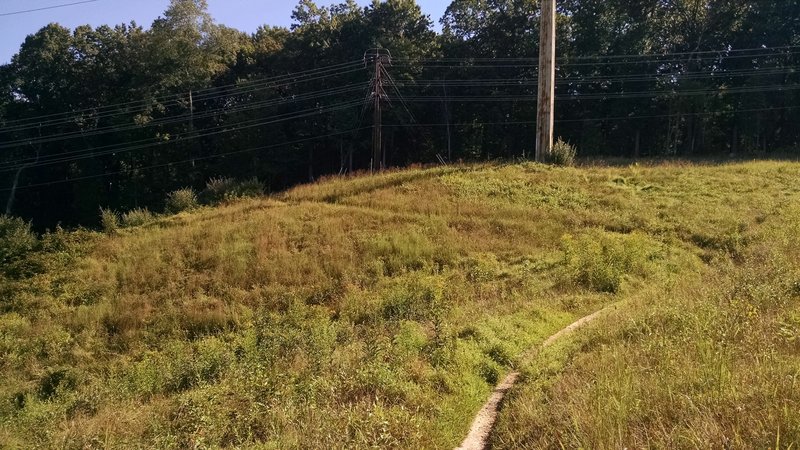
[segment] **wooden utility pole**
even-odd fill
[[[555,77],[556,12],[555,0],[541,0],[540,37],[540,51],[539,58],[537,122],[536,153],[536,162],[546,162],[550,157],[553,145]]]
[[[373,147],[370,168],[371,172],[375,172],[382,171],[385,167],[385,155],[383,151],[382,124],[382,103],[388,99],[384,87],[384,65],[391,65],[391,55],[388,50],[376,48],[367,51],[364,57],[365,61],[365,65],[374,64],[374,73],[372,81],[371,92],[373,107]],[[368,59],[373,57],[373,62]]]

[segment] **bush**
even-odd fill
[[[444,294],[443,288],[438,279],[433,277],[413,276],[400,282],[384,296],[382,307],[382,315],[385,320],[433,321],[441,321],[449,312],[452,306]]]
[[[19,218],[2,215],[0,218],[0,264],[5,265],[21,258],[36,247],[37,237],[31,230],[30,224]]]
[[[145,225],[153,221],[156,217],[146,208],[136,208],[124,214],[123,213],[121,222],[123,227],[133,227]]]
[[[169,193],[166,200],[166,211],[169,213],[176,214],[184,211],[188,211],[197,208],[198,204],[198,199],[196,194],[192,188],[183,188]]]
[[[235,198],[254,197],[258,197],[264,195],[264,185],[256,178],[253,178],[243,181],[237,183],[232,193]]]
[[[110,209],[100,208],[100,212],[101,224],[103,230],[107,233],[111,234],[117,231],[120,227],[120,219],[118,213]]]
[[[232,190],[236,181],[231,178],[222,177],[218,178],[212,178],[207,182],[205,191],[203,193],[204,200],[209,203],[217,203],[222,201],[225,199],[226,193]]]
[[[264,191],[264,186],[256,177],[245,181],[238,181],[234,179],[225,177],[213,178],[207,182],[206,188],[203,194],[204,201],[208,203],[218,203],[239,198],[252,197],[257,197],[263,195]]]
[[[577,149],[572,145],[565,141],[559,138],[553,146],[550,157],[550,163],[561,166],[573,166],[574,164],[577,153]]]
[[[625,278],[634,276],[645,277],[649,275],[653,260],[659,257],[660,249],[657,244],[643,235],[636,233],[625,235],[596,230],[585,234],[577,238],[566,236],[562,239],[562,248],[565,254],[566,275],[570,280],[595,291],[613,293],[618,292]]]

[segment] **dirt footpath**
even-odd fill
[[[487,448],[488,440],[497,418],[503,400],[508,391],[513,387],[520,377],[520,372],[512,371],[496,387],[490,397],[478,413],[471,427],[468,435],[457,450],[482,450]],[[548,347],[565,335],[584,326],[594,320],[613,306],[594,313],[575,322],[547,339],[539,346],[530,350],[524,354],[523,359],[527,359],[534,352]]]

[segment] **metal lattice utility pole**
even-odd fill
[[[541,0],[540,35],[540,49],[539,60],[537,122],[536,151],[536,162],[546,162],[550,157],[553,145],[554,123],[555,66],[556,20],[556,0]]]
[[[367,51],[364,56],[365,66],[374,65],[374,74],[371,83],[371,98],[373,106],[373,148],[370,168],[371,172],[383,171],[385,164],[385,156],[383,150],[382,127],[382,110],[383,102],[387,101],[388,97],[385,90],[385,82],[383,74],[385,66],[391,66],[391,55],[389,51],[385,49],[375,48]]]

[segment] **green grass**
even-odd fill
[[[800,163],[756,162],[715,166],[672,164],[650,166],[558,168],[532,164],[413,169],[372,177],[334,178],[268,198],[244,199],[169,216],[149,217],[109,234],[82,231],[45,235],[26,256],[16,257],[0,281],[0,443],[9,448],[351,447],[451,448],[459,443],[494,383],[513,367],[525,366],[519,355],[577,318],[615,302],[628,305],[582,341],[561,345],[541,371],[528,368],[528,382],[508,408],[495,439],[498,446],[600,446],[715,443],[716,435],[698,433],[695,440],[640,439],[655,434],[634,418],[647,416],[666,429],[690,429],[708,417],[737,418],[728,408],[714,417],[704,413],[725,396],[734,381],[754,386],[735,391],[749,399],[739,430],[782,426],[781,445],[793,442],[791,412],[798,395],[775,386],[798,368],[796,291],[781,291],[755,307],[760,318],[725,344],[725,361],[764,355],[757,339],[741,340],[747,333],[777,332],[769,358],[758,360],[772,372],[745,372],[715,363],[716,318],[727,313],[726,333],[733,333],[745,310],[722,301],[741,277],[751,274],[756,298],[784,279],[767,269],[779,266],[796,275],[795,223]],[[774,446],[775,434],[740,434],[731,443]],[[652,398],[667,406],[668,391],[684,401],[664,408],[643,400]],[[679,358],[679,350],[692,338],[695,358]],[[560,383],[577,393],[575,402],[557,395]],[[635,366],[625,367],[638,352],[651,352]],[[618,402],[616,414],[593,414]],[[548,430],[541,441],[525,427]],[[552,404],[563,407],[555,418],[547,416]],[[658,360],[662,347],[674,360]],[[727,431],[731,422],[720,421],[716,428]],[[584,382],[603,375],[605,384]],[[675,383],[660,382],[661,372]]]

